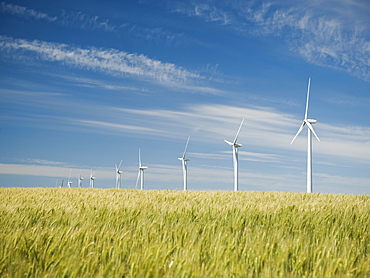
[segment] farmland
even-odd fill
[[[103,189],[30,188],[0,188],[0,277],[304,277],[370,277],[370,195],[286,193],[280,192],[176,191],[150,191]]]

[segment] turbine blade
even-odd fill
[[[306,104],[305,115],[304,120],[307,120],[308,114],[308,106],[309,100],[310,86],[310,82],[311,78],[309,78],[308,83],[307,95]]]
[[[243,118],[238,130],[238,131],[235,138],[233,143],[235,144],[239,135],[241,128],[244,122],[245,118]]]
[[[122,161],[121,159],[119,166],[118,165],[118,169],[119,171],[122,163]]]
[[[303,128],[306,123],[307,122],[303,121],[298,131],[292,140],[290,144],[292,144],[296,138],[300,133],[303,129]]]
[[[137,189],[137,185],[141,174],[140,169],[139,170],[136,182],[135,189]]]
[[[310,124],[312,123],[307,122],[308,127],[312,132],[318,141],[320,142],[320,140],[316,133],[315,132],[312,125]]]
[[[188,145],[190,139],[190,135],[189,134],[186,144],[182,158],[185,158]]]
[[[141,167],[141,158],[140,147],[139,150],[139,167]]]
[[[224,140],[224,142],[225,142],[231,146],[235,145],[231,142],[227,140]]]

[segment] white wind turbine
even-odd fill
[[[95,178],[94,173],[96,173],[91,170],[90,179],[90,187],[93,188],[94,188],[94,182]]]
[[[238,131],[233,142],[232,142],[225,140],[224,141],[231,146],[232,146],[233,154],[234,173],[234,191],[238,191],[238,148],[243,146],[241,145],[243,144],[238,144],[237,141],[241,128],[245,119],[243,118],[238,130]]]
[[[118,167],[116,166],[118,165],[115,165],[116,173],[116,189],[120,189],[121,187],[121,174],[124,172],[120,169],[122,162],[122,160],[121,160]]]
[[[70,181],[71,172],[71,168],[70,171],[67,185],[68,188],[71,188],[71,184],[74,182]]]
[[[139,150],[139,170],[136,183],[136,187],[137,189],[137,184],[140,177],[140,186],[141,184],[140,189],[143,190],[144,188],[144,170],[148,168],[147,166],[142,166],[141,162],[141,158],[140,149]]]
[[[308,128],[308,142],[307,163],[307,193],[311,193],[312,191],[312,136],[311,131],[319,142],[320,140],[316,134],[312,126],[313,123],[314,125],[317,121],[314,119],[308,119],[308,106],[309,100],[310,86],[310,82],[311,78],[309,78],[308,83],[306,106],[305,112],[304,119],[298,131],[294,137],[290,144],[292,144],[297,137],[303,129],[306,124]]]
[[[183,155],[181,158],[177,158],[182,162],[183,173],[183,177],[184,191],[188,190],[187,189],[187,161],[191,161],[190,160],[189,158],[186,158],[186,153],[190,137],[190,135],[187,140]]]
[[[78,178],[78,187],[81,188],[82,188],[82,180],[85,179],[81,176],[81,172],[80,170],[80,174]]]

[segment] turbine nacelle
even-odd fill
[[[242,147],[242,144],[236,143],[237,142],[234,143],[227,140],[224,140],[225,142],[231,146],[238,148],[238,147]]]
[[[310,124],[314,124],[318,121],[314,119],[306,119],[308,120],[304,120],[310,123]]]
[[[181,161],[190,161],[190,159],[189,158],[185,158],[181,157],[182,158],[177,158]]]
[[[144,170],[148,168],[148,166],[140,166],[139,168],[140,170]]]

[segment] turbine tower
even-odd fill
[[[136,183],[136,187],[137,189],[137,184],[140,177],[140,190],[143,190],[144,188],[144,170],[148,168],[147,166],[142,166],[141,162],[141,158],[140,149],[139,150],[139,170]]]
[[[317,121],[314,119],[308,119],[308,108],[309,100],[310,86],[310,82],[311,78],[309,78],[308,83],[306,106],[304,118],[302,123],[298,131],[294,137],[290,144],[292,144],[297,137],[303,129],[306,124],[308,128],[308,138],[307,159],[307,193],[311,193],[312,191],[312,133],[313,133],[317,140],[320,141],[312,126],[313,123],[314,125]]]
[[[74,182],[70,181],[71,172],[71,168],[70,171],[67,185],[68,188],[71,188],[71,184]]]
[[[94,188],[94,182],[95,178],[94,173],[96,173],[91,170],[90,179],[90,187],[93,188]]]
[[[177,158],[182,162],[183,176],[184,191],[188,190],[187,189],[187,161],[191,161],[190,160],[189,158],[186,158],[186,153],[190,137],[190,135],[187,140],[183,155],[181,158]]]
[[[116,166],[118,165],[115,165],[116,171],[116,189],[120,189],[121,187],[121,174],[124,172],[121,170],[120,169],[122,162],[122,160],[121,160],[118,167]]]
[[[78,187],[81,188],[82,188],[82,180],[85,179],[81,176],[81,172],[80,170],[80,174],[78,178]]]
[[[232,146],[233,154],[234,173],[234,191],[238,191],[238,148],[243,146],[241,145],[243,144],[238,144],[237,141],[241,128],[245,119],[243,118],[236,135],[234,141],[232,142],[225,140],[224,141],[231,146]]]

